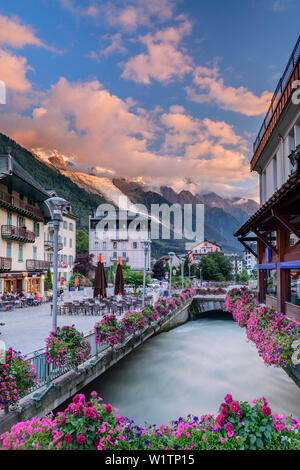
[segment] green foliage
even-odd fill
[[[202,279],[209,281],[227,281],[232,279],[232,266],[230,261],[223,253],[219,252],[212,252],[202,257],[199,263],[194,267],[194,273],[198,279],[200,276],[200,269],[202,269]]]
[[[76,252],[77,256],[79,254],[89,253],[89,237],[87,233],[83,230],[77,230],[76,233]]]
[[[137,271],[133,271],[128,267],[127,266],[125,270],[123,266],[123,270],[124,284],[134,286],[134,289],[143,285],[143,272]],[[147,287],[150,283],[150,279],[148,275],[146,275],[146,285]]]
[[[69,287],[74,287],[75,279],[75,278],[77,275],[79,279],[78,286],[83,286],[83,277],[85,277],[81,274],[77,272],[75,272],[72,276],[69,281]]]
[[[45,291],[48,291],[53,289],[52,275],[50,269],[48,269],[47,272],[45,281],[44,286]]]
[[[243,283],[247,283],[249,279],[249,276],[246,270],[244,269],[243,269],[241,274],[240,277],[240,281]]]

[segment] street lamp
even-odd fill
[[[181,261],[181,275],[182,287],[182,291],[184,288],[184,265],[185,255],[180,255],[179,257]]]
[[[170,252],[168,253],[169,257],[170,274],[169,279],[169,297],[171,296],[172,288],[172,276],[173,262],[173,258],[175,255],[175,253],[174,252]]]
[[[149,240],[142,240],[142,242],[144,250],[144,263],[143,282],[143,288],[142,303],[142,307],[146,306],[145,305],[146,284],[146,267],[148,254],[150,249],[151,241]]]
[[[54,231],[54,242],[53,265],[53,300],[52,323],[52,331],[55,331],[57,327],[57,295],[58,261],[58,235],[59,231],[60,223],[63,219],[62,216],[62,212],[65,207],[69,206],[69,203],[65,199],[58,197],[51,197],[45,201],[50,211],[51,217],[53,223]]]

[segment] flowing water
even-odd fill
[[[300,390],[283,370],[265,366],[252,343],[247,342],[244,330],[238,327],[236,323],[224,317],[208,318],[186,323],[182,326],[152,338],[118,363],[82,391],[87,394],[95,389],[106,403],[110,403],[119,409],[119,414],[134,419],[135,423],[141,425],[146,421],[153,424],[162,424],[189,414],[216,413],[226,393],[231,393],[235,399],[249,401],[260,396],[266,397],[273,412],[291,414],[300,418]]]

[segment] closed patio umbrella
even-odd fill
[[[122,266],[122,261],[120,257],[119,256],[118,261],[116,273],[115,282],[114,295],[118,295],[119,294],[124,295],[124,282]]]
[[[102,297],[100,298],[106,298],[107,294],[106,296],[107,283],[105,274],[103,258],[102,254],[99,254],[98,260],[97,261],[97,265],[94,282],[93,284],[94,290],[94,298],[100,296]]]

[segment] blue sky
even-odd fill
[[[152,185],[171,184],[175,189],[214,190],[223,195],[257,197],[257,176],[249,172],[252,145],[264,116],[269,100],[282,73],[299,34],[299,7],[296,0],[213,0],[209,1],[193,0],[132,0],[111,2],[96,0],[16,0],[12,2],[0,2],[0,77],[7,85],[7,104],[0,107],[0,129],[25,146],[44,155],[56,148],[83,169],[95,167],[100,175],[126,176],[134,179],[141,178]]]

